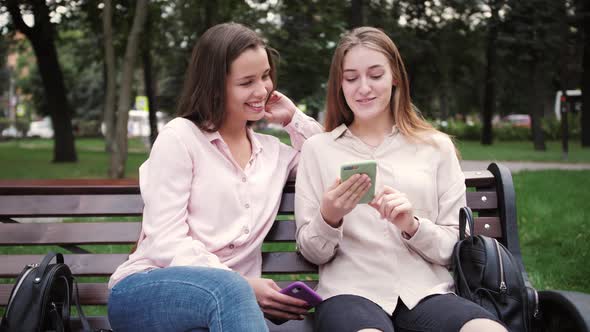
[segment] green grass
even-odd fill
[[[517,195],[517,207],[520,244],[525,265],[533,283],[538,289],[558,289],[575,290],[590,293],[590,265],[588,261],[590,257],[590,226],[588,222],[590,217],[590,171],[538,171],[534,172],[521,172],[513,176]]]
[[[570,141],[569,148],[569,152],[567,160],[563,160],[562,154],[561,142],[555,141],[547,142],[547,151],[534,151],[532,142],[497,142],[490,146],[484,146],[476,141],[458,141],[457,139],[456,144],[461,153],[462,160],[488,160],[511,161],[526,161],[551,162],[590,163],[590,148],[583,149],[578,141]]]
[[[53,140],[28,139],[24,140],[0,142],[0,178],[23,179],[27,178],[44,179],[67,178],[106,178],[109,165],[109,157],[104,151],[104,142],[99,139],[77,139],[76,144],[79,162],[75,163],[52,163],[53,151]],[[126,177],[133,178],[138,178],[138,168],[147,157],[147,148],[138,140],[130,140],[128,159],[126,165]]]

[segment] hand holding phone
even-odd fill
[[[299,281],[296,281],[291,284],[280,291],[280,293],[302,300],[307,302],[309,309],[318,305],[323,301],[321,297],[312,289],[304,283]],[[285,323],[287,320],[282,318],[268,317],[269,320],[275,324],[278,325]]]
[[[363,196],[358,203],[361,204],[367,204],[374,198],[375,194],[376,172],[376,160],[366,160],[363,161],[347,163],[341,166],[341,181],[343,182],[355,174],[365,174],[370,177],[371,182],[371,186],[367,192]]]
[[[311,308],[317,305],[322,302],[322,298],[312,289],[304,283],[300,281],[296,281],[280,291],[281,293],[306,301]]]

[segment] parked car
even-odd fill
[[[511,114],[502,118],[502,122],[514,127],[530,128],[531,126],[531,120],[530,115],[526,114]]]
[[[54,134],[50,117],[46,117],[39,121],[34,121],[30,123],[30,127],[27,133],[28,138],[29,137],[52,138]]]
[[[3,129],[0,136],[5,137],[14,137],[12,138],[21,137],[22,135],[22,133],[15,127],[11,125],[10,127]]]

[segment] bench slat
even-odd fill
[[[475,235],[484,235],[489,237],[498,238],[502,238],[502,233],[500,219],[497,217],[478,217],[474,219],[475,225]]]
[[[38,244],[42,245],[85,244],[133,244],[138,238],[141,226],[139,222],[98,222],[96,223],[59,223],[37,224],[0,224],[0,245],[29,245]],[[296,224],[293,220],[275,222],[264,242],[290,242],[295,241],[295,234]],[[475,219],[477,233],[493,237],[502,237],[500,225],[498,217],[480,217]]]
[[[479,171],[464,171],[465,181],[467,187],[490,187],[494,185],[495,179],[493,175],[490,171],[486,170]]]
[[[466,194],[467,204],[471,209],[475,211],[482,210],[490,210],[497,209],[498,205],[497,196],[495,192],[482,191],[478,192],[467,192]]]
[[[50,195],[46,196],[40,195],[8,195],[1,198],[0,203],[0,216],[19,217],[41,217],[64,216],[120,216],[141,215],[143,208],[143,202],[140,195]]]
[[[65,263],[69,265],[74,275],[83,276],[100,276],[112,274],[118,266],[126,260],[128,256],[127,254],[64,254]],[[313,273],[317,272],[317,267],[303,259],[302,256],[294,252],[268,252],[263,254],[263,273],[273,274],[288,273]],[[0,271],[0,277],[17,277],[26,264],[39,263],[43,259],[44,255],[0,255],[0,265],[2,268]]]
[[[64,254],[65,263],[68,264],[73,274],[81,276],[100,276],[109,275],[113,273],[117,267],[127,259],[128,254]],[[0,265],[2,268],[0,271],[0,277],[16,277],[21,272],[25,265],[35,263],[41,262],[45,255],[0,255]]]
[[[0,195],[43,195],[88,194],[138,194],[140,193],[137,179],[37,179],[33,180],[29,179],[16,180],[4,179],[0,181]]]
[[[124,244],[135,243],[139,236],[141,226],[139,222],[98,222],[94,223],[57,223],[35,224],[0,224],[0,245],[16,245],[39,244],[47,245],[60,244]]]
[[[262,266],[262,273],[273,274],[286,274],[309,273],[317,273],[318,269],[316,265],[312,264],[304,259],[303,256],[295,252],[268,252],[262,254],[263,261]]]

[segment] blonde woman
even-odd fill
[[[379,29],[364,27],[354,30],[343,37],[336,49],[330,72],[327,101],[326,133],[312,137],[303,145],[296,186],[297,245],[306,258],[320,266],[320,279],[317,292],[326,300],[317,308],[316,331],[506,331],[505,327],[483,308],[453,294],[453,281],[448,269],[453,247],[458,238],[458,222],[459,208],[466,205],[464,179],[453,143],[449,137],[433,128],[421,118],[411,103],[408,79],[401,56],[391,39]],[[343,182],[338,178],[341,164],[360,160],[375,160],[377,164],[376,195],[369,204],[357,204],[372,184],[368,175],[356,175]]]

